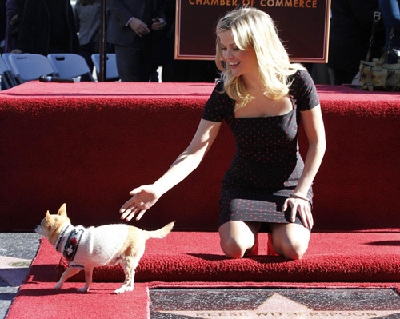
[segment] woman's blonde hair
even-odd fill
[[[230,30],[233,35],[235,43],[240,50],[244,50],[253,49],[257,57],[260,76],[260,80],[265,88],[264,95],[273,99],[278,99],[283,97],[288,93],[289,89],[288,76],[292,75],[298,70],[304,68],[299,64],[292,64],[286,51],[282,43],[279,38],[273,21],[268,14],[258,9],[250,7],[242,7],[228,12],[224,17],[219,20],[216,30],[217,39],[216,48],[216,63],[222,72],[225,92],[236,101],[236,109],[245,105],[253,98],[246,90],[244,82],[241,76],[235,78],[228,66],[223,63],[221,45],[219,38],[219,34],[224,31]]]

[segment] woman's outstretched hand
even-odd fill
[[[131,191],[129,195],[133,195],[121,208],[119,212],[122,214],[120,219],[126,219],[126,221],[129,221],[136,216],[136,220],[140,220],[146,211],[152,207],[158,200],[162,194],[158,191],[154,185],[145,185],[137,188]]]

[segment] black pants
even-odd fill
[[[84,58],[86,62],[89,67],[91,73],[92,73],[94,68],[94,64],[91,58],[91,55],[99,52],[98,47],[98,43],[90,42],[88,44],[80,46],[80,55]],[[87,82],[92,80],[88,74],[83,74],[85,75],[82,75],[81,82]]]
[[[122,82],[149,82],[152,71],[152,49],[151,34],[141,38],[137,37],[134,43],[128,47],[115,45],[115,50],[118,72]]]

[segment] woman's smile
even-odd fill
[[[221,44],[222,56],[223,60],[225,61],[232,73],[234,77],[253,75],[256,75],[258,78],[258,61],[255,53],[253,49],[240,49],[234,40],[234,36],[230,30],[226,30],[219,34],[219,40]]]
[[[241,62],[230,62],[229,65],[231,69],[234,69],[238,67],[240,63]]]

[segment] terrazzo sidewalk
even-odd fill
[[[0,318],[4,319],[12,302],[17,293],[20,286],[27,276],[32,259],[35,257],[39,244],[39,240],[41,236],[35,233],[0,233]]]

